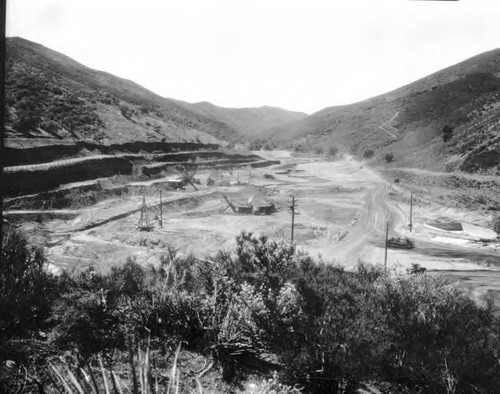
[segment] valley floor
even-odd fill
[[[298,205],[294,235],[298,249],[308,253],[315,259],[340,264],[350,269],[360,262],[384,265],[386,225],[389,221],[389,237],[404,235],[414,239],[417,246],[411,250],[388,249],[387,268],[396,275],[405,273],[416,263],[430,271],[443,273],[470,289],[474,297],[492,293],[500,299],[500,244],[493,240],[497,234],[484,227],[484,221],[472,213],[416,198],[413,209],[413,232],[409,231],[409,195],[404,187],[386,180],[374,171],[349,157],[328,161],[315,158],[296,158],[285,152],[257,152],[267,159],[280,160],[281,164],[265,168],[222,170],[205,170],[196,175],[202,182],[197,191],[188,185],[185,190],[163,192],[162,199],[163,228],[159,226],[161,185],[166,179],[156,179],[152,188],[145,184],[140,193],[107,199],[92,206],[76,210],[67,209],[62,216],[54,216],[44,222],[26,221],[22,227],[34,241],[44,246],[54,269],[78,270],[92,265],[105,271],[131,257],[141,264],[157,263],[170,246],[183,253],[203,257],[233,248],[235,237],[242,231],[250,231],[277,240],[290,240],[291,230],[290,198],[294,195]],[[223,196],[238,204],[274,202],[279,209],[271,215],[246,215],[233,213]],[[144,195],[148,208],[148,215],[153,220],[154,230],[149,232],[136,230]],[[463,224],[463,231],[444,231],[428,225],[436,223],[459,222]],[[208,177],[217,179],[214,185],[207,186]]]

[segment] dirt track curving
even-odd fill
[[[54,219],[41,224],[49,257],[54,264],[67,268],[82,268],[92,264],[105,270],[111,265],[121,263],[131,256],[141,263],[157,263],[170,245],[185,253],[204,257],[220,250],[232,250],[235,236],[244,230],[266,235],[275,240],[288,240],[290,236],[290,214],[288,208],[290,197],[295,195],[299,214],[296,218],[295,239],[298,248],[311,254],[314,258],[343,265],[350,270],[360,262],[384,265],[384,245],[386,222],[390,223],[389,236],[406,235],[416,239],[417,247],[412,250],[388,250],[388,269],[397,274],[405,273],[415,262],[431,270],[450,274],[454,272],[482,272],[486,270],[500,279],[500,244],[480,242],[469,234],[451,235],[441,232],[437,234],[423,224],[445,217],[450,221],[476,222],[470,213],[451,210],[438,204],[414,204],[414,231],[409,234],[408,223],[409,206],[404,201],[403,190],[381,178],[378,174],[349,157],[332,161],[291,157],[287,152],[258,152],[267,159],[280,160],[282,164],[271,167],[240,170],[205,170],[199,173],[201,184],[198,192],[189,187],[185,190],[171,191],[165,190],[163,194],[163,229],[156,220],[153,232],[140,232],[136,230],[142,195],[128,195],[102,201],[89,208],[81,209],[77,217],[70,220]],[[279,207],[277,212],[269,216],[237,215],[226,209],[224,197],[244,204],[247,200],[272,201]],[[161,184],[154,188],[144,189],[151,219],[159,218],[159,194]],[[485,282],[483,287],[478,285],[481,276],[475,276],[474,285],[483,293],[496,290]],[[217,180],[214,186],[205,186],[209,177]],[[36,226],[31,225],[30,231],[36,232]]]

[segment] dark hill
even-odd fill
[[[222,122],[199,113],[192,111],[172,100],[164,98],[128,80],[116,77],[108,73],[91,69],[62,54],[30,41],[20,38],[6,38],[6,143],[15,145],[18,138],[24,144],[62,140],[66,141],[87,140],[105,144],[137,141],[216,142],[236,140],[241,137],[234,128]]]
[[[227,108],[217,106],[208,102],[201,102],[192,104],[180,102],[186,107],[200,114],[219,120],[231,126],[245,135],[250,138],[258,137],[267,130],[296,121],[306,117],[306,113],[290,111],[276,107],[264,106],[253,108]]]
[[[298,149],[312,149],[329,145],[335,145],[358,155],[371,148],[379,158],[386,153],[393,153],[396,164],[444,170],[461,169],[467,171],[487,170],[494,172],[500,163],[500,48],[474,57],[391,92],[355,104],[326,108],[299,121],[285,126],[276,128],[270,132],[271,138],[277,143]],[[443,130],[449,131],[447,136],[443,136]]]

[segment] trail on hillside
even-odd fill
[[[398,116],[400,111],[397,111],[394,116],[393,115],[390,119],[378,126],[379,129],[385,132],[395,139],[398,139],[398,136],[393,133],[393,132],[397,131],[391,124],[392,121]],[[392,131],[388,129],[390,128],[393,130]]]

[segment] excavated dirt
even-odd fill
[[[206,258],[222,250],[230,251],[240,231],[250,231],[277,240],[290,240],[291,216],[288,208],[291,196],[295,196],[298,206],[294,236],[298,248],[325,262],[340,264],[351,270],[361,261],[383,266],[386,225],[389,221],[389,237],[401,235],[414,239],[417,246],[414,250],[388,250],[387,268],[395,275],[404,274],[415,263],[458,280],[462,286],[470,286],[473,295],[480,296],[489,293],[499,295],[500,271],[500,249],[491,231],[485,228],[486,219],[471,211],[463,211],[421,198],[414,200],[413,231],[409,232],[409,196],[405,189],[388,181],[349,157],[331,161],[291,157],[285,152],[258,152],[268,160],[280,160],[282,164],[263,168],[223,170],[207,169],[196,174],[201,183],[195,191],[190,185],[183,190],[169,190],[165,185],[166,179],[138,182],[134,185],[140,193],[131,193],[106,199],[88,207],[80,208],[73,217],[42,219],[40,223],[26,222],[23,226],[35,241],[44,246],[54,267],[79,270],[92,265],[104,271],[131,258],[142,264],[156,264],[171,246],[180,252]],[[271,215],[236,215],[227,205],[222,196],[240,204],[250,201],[274,202],[279,210]],[[153,231],[145,232],[137,230],[144,195],[148,208],[148,215],[154,226]],[[424,224],[437,222],[461,222],[464,230],[462,234],[429,228]],[[163,229],[159,225],[160,207],[160,189],[162,193]],[[214,181],[214,185],[206,186],[209,178]],[[492,235],[488,242],[483,238]]]

